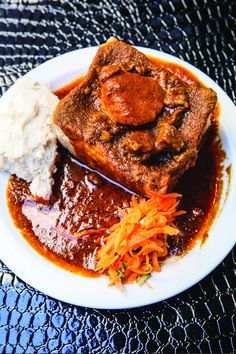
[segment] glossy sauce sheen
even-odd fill
[[[81,273],[87,276],[97,276],[94,271],[95,263],[95,256],[101,240],[106,233],[105,229],[120,220],[119,209],[127,207],[131,196],[126,190],[112,183],[79,163],[67,152],[60,147],[60,160],[58,164],[58,170],[55,177],[55,184],[52,200],[49,205],[34,202],[26,182],[13,176],[10,177],[7,193],[8,206],[14,222],[29,243],[41,254],[58,265],[68,270]],[[217,123],[214,124],[209,130],[199,153],[199,157],[195,166],[187,171],[176,186],[175,191],[183,195],[180,207],[188,212],[177,220],[179,228],[183,231],[183,236],[169,239],[169,254],[181,254],[187,249],[191,247],[198,238],[205,239],[210,226],[217,211],[219,197],[222,190],[222,162],[225,156],[217,137]],[[197,82],[196,78],[185,69],[177,65],[150,58],[159,65],[168,69],[183,80],[189,83]],[[84,79],[79,78],[73,82],[54,93],[61,99]],[[215,121],[217,121],[217,110],[215,116]],[[97,228],[100,232],[94,232]],[[80,237],[75,236],[82,233]]]

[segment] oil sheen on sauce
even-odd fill
[[[60,146],[59,151],[60,158],[56,175],[52,199],[48,205],[34,201],[29,191],[28,183],[14,176],[10,176],[7,192],[7,200],[10,213],[15,224],[29,243],[42,255],[56,264],[70,271],[93,277],[98,275],[94,272],[96,252],[100,244],[102,237],[106,235],[106,229],[120,220],[119,209],[127,207],[131,196],[129,192],[120,187],[81,164]],[[194,245],[195,241],[200,238],[204,240],[217,212],[219,199],[222,189],[222,162],[225,156],[217,136],[217,109],[215,115],[215,122],[209,130],[200,149],[198,159],[194,168],[189,169],[183,176],[175,187],[175,191],[182,195],[180,208],[185,210],[186,214],[178,218],[177,223],[184,236],[169,238],[169,254],[175,254],[179,255]],[[184,81],[190,83],[198,81],[191,73],[177,65],[151,58],[159,65],[170,70]],[[83,77],[77,79],[68,85],[54,92],[61,99],[82,81]]]

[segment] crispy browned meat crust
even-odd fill
[[[210,116],[214,109],[217,100],[216,93],[211,89],[194,85],[187,85],[167,71],[154,64],[144,55],[131,46],[115,39],[111,39],[99,48],[86,77],[82,83],[74,89],[59,103],[54,114],[54,122],[60,130],[70,141],[71,149],[78,159],[119,183],[134,191],[147,195],[154,191],[163,191],[170,190],[179,178],[189,167],[194,165],[202,137],[209,125]],[[137,96],[122,81],[122,76],[127,81],[128,76],[131,84],[137,82],[140,87],[140,80],[133,79],[132,73],[150,79],[141,81],[149,86],[142,93],[137,85]],[[152,105],[146,96],[154,86],[153,82],[159,85],[154,87],[157,93],[153,94],[152,98],[160,100]],[[127,109],[127,102],[133,101],[140,109]],[[147,111],[147,124],[143,124],[145,117],[142,110],[150,106],[150,111]],[[116,85],[114,91],[111,84]],[[115,92],[116,96],[109,97]],[[156,116],[153,120],[153,111]],[[134,101],[136,96],[139,101]],[[104,94],[109,96],[104,98]],[[131,122],[128,126],[126,122]]]

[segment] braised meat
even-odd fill
[[[148,196],[151,192],[171,190],[178,179],[189,167],[194,165],[197,158],[199,145],[204,134],[210,124],[210,118],[215,106],[217,98],[215,92],[211,89],[202,87],[198,84],[188,85],[176,77],[168,71],[161,68],[151,61],[143,54],[131,46],[113,38],[100,47],[93,61],[85,78],[80,85],[73,89],[65,98],[61,100],[54,113],[54,119],[58,132],[59,139],[79,160],[130,189]]]
[[[101,97],[102,107],[109,117],[117,122],[122,124],[136,126],[155,121],[157,114],[162,110],[163,104],[162,100],[163,96],[163,91],[157,82],[151,78],[127,72],[122,72],[124,73],[114,75],[106,79],[102,84]]]

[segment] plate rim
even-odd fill
[[[108,290],[102,293],[108,296],[112,296],[116,301],[111,304],[107,304],[100,300],[97,302],[93,303],[90,298],[76,301],[72,300],[67,296],[54,293],[53,289],[48,289],[48,285],[36,284],[28,274],[22,274],[11,259],[9,261],[8,252],[4,252],[4,247],[1,247],[4,244],[2,235],[0,235],[0,256],[3,261],[14,273],[28,284],[32,285],[36,289],[56,299],[75,305],[100,309],[125,309],[150,305],[167,299],[177,295],[190,288],[209,274],[217,267],[228,254],[235,244],[235,240],[230,243],[226,250],[226,247],[222,253],[221,257],[204,272],[204,268],[199,274],[198,278],[189,281],[189,283],[180,290],[178,286],[176,292],[172,292],[169,296],[156,299],[153,298],[146,301],[138,300],[131,303],[127,299],[127,294],[123,294],[122,299],[115,288],[116,294],[106,287],[107,282],[103,278],[99,278],[99,282],[101,279],[103,286]],[[217,90],[233,108],[232,109],[236,110],[236,108],[231,100],[219,85],[218,85],[207,75],[191,64],[170,54],[158,51],[154,49],[143,47],[136,47],[138,50],[162,59],[179,64],[192,72],[204,82],[207,81],[209,86]],[[49,70],[49,67],[53,67],[62,61],[72,58],[78,54],[82,56],[86,53],[92,54],[94,55],[98,48],[98,46],[74,50],[58,56],[49,60],[28,72],[25,76],[29,76],[36,78],[38,72],[42,71]],[[231,187],[232,188],[235,178],[234,174],[236,156],[233,153]],[[61,268],[48,261],[43,269],[56,267],[56,271]],[[38,255],[36,257],[39,262],[38,256],[44,264],[45,257],[41,256],[25,241],[30,248]],[[69,273],[68,278],[81,277],[85,280],[84,283],[88,283],[87,279],[91,279]],[[143,296],[147,294],[147,289],[142,288]],[[184,258],[196,251],[195,247],[192,252],[191,250]],[[18,230],[16,228],[15,230],[24,241],[24,239]],[[236,188],[230,193],[229,198],[234,193],[234,196]],[[7,174],[4,173],[5,183],[7,179]],[[134,292],[137,287],[136,285],[131,285],[131,287],[135,287]],[[212,226],[216,223],[217,216]],[[2,97],[0,100],[0,106],[2,103]],[[6,232],[12,232],[6,228]],[[10,216],[5,219],[9,221]],[[24,247],[22,241],[20,246]],[[210,233],[213,231],[211,226]],[[0,220],[0,225],[2,224],[2,220]],[[222,218],[221,214],[218,218]],[[51,263],[51,267],[47,264]],[[68,271],[62,270],[66,272],[68,275]],[[5,218],[6,216],[6,209],[5,211]]]

